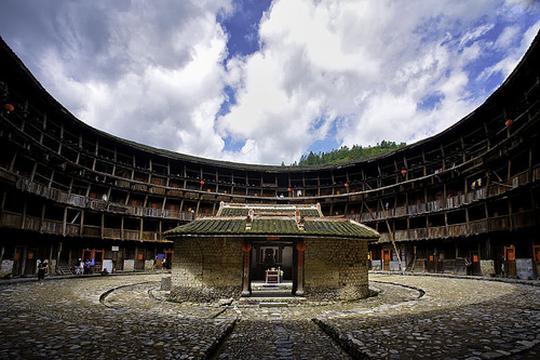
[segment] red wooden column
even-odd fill
[[[243,260],[243,270],[242,287],[242,291],[241,296],[246,297],[251,295],[250,278],[250,256],[252,245],[247,241],[245,241],[242,246]]]
[[[295,295],[302,296],[304,295],[304,259],[305,245],[303,239],[299,239],[296,244],[297,256],[297,267],[296,271],[297,279],[296,290]]]

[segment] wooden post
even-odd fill
[[[25,271],[27,259],[27,248],[26,244],[23,248],[21,258],[21,270],[20,275],[23,276],[25,275]]]
[[[305,245],[303,239],[299,239],[296,244],[297,256],[297,269],[296,273],[297,277],[297,281],[295,295],[300,296],[304,296],[304,261]]]
[[[49,265],[50,267],[53,258],[53,254],[54,246],[55,245],[51,244],[49,250],[49,254],[48,259]]]
[[[242,244],[243,264],[242,289],[241,296],[246,297],[251,295],[250,272],[250,257],[252,246],[247,240]]]
[[[63,246],[63,242],[59,242],[58,248],[57,251],[56,260],[56,264],[57,270],[60,263],[60,258]],[[70,262],[69,264],[68,262],[68,266],[71,266]]]
[[[70,266],[71,268],[72,262],[72,249],[71,246],[68,250],[68,266]],[[77,262],[77,266],[79,265]]]

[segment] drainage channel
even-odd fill
[[[416,287],[408,285],[398,283],[394,282],[384,281],[374,280],[370,280],[370,282],[384,284],[389,284],[402,287],[405,288],[417,291],[419,293],[417,299],[418,299],[422,298],[425,294],[425,292],[423,289]]]
[[[114,309],[115,307],[108,304],[106,300],[109,295],[118,290],[123,289],[134,287],[146,284],[157,283],[158,285],[159,281],[146,281],[144,282],[140,282],[138,283],[121,285],[110,289],[101,294],[99,298],[99,302],[106,307]]]

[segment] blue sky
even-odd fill
[[[344,145],[372,145],[384,140],[411,143],[444,130],[474,109],[501,84],[521,58],[540,28],[540,9],[537,1],[520,0],[404,1],[249,0],[161,1],[158,8],[154,2],[141,0],[98,1],[66,0],[6,0],[0,15],[0,33],[50,93],[83,121],[107,132],[146,144],[205,157],[255,163],[292,163],[309,151],[325,151]]]

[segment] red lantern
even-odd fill
[[[402,176],[406,176],[408,172],[408,171],[406,168],[402,168],[400,171],[400,172]]]
[[[347,182],[345,182],[344,185],[347,189],[349,187],[349,183]]]
[[[5,109],[7,113],[13,112],[15,109],[14,105],[10,104],[11,103],[8,103],[4,104],[4,109]]]
[[[246,253],[250,252],[252,248],[251,244],[247,243],[243,243],[245,244],[242,244],[242,251]]]
[[[306,247],[305,248],[305,244],[302,242],[298,242],[296,245],[296,247],[297,251],[302,252],[304,252]]]
[[[507,119],[504,124],[505,124],[506,127],[510,127],[513,123],[513,120],[509,119]]]
[[[205,183],[204,179],[201,179],[200,181],[200,185],[202,188],[205,184]]]

